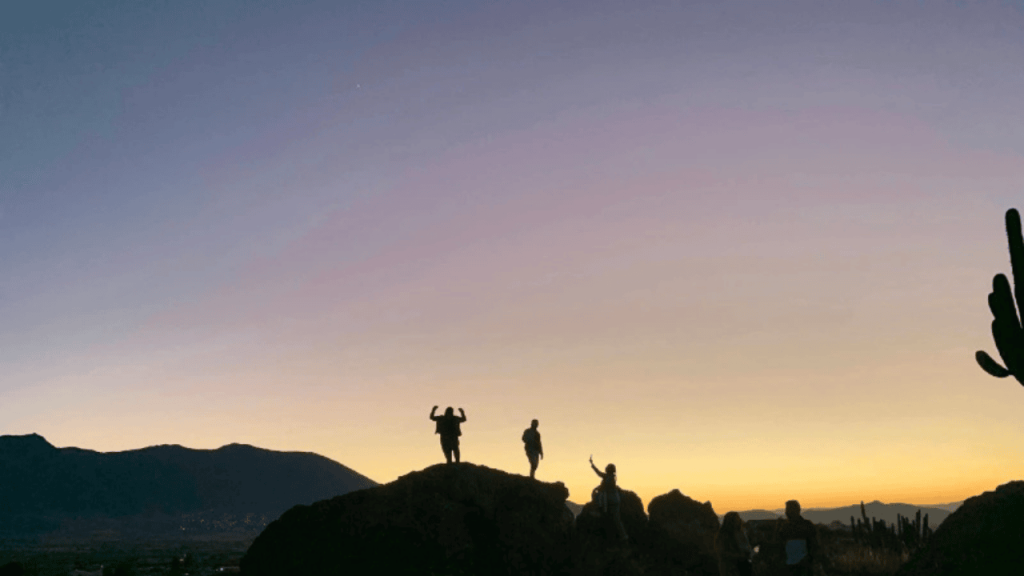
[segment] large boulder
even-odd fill
[[[326,575],[349,574],[508,574],[539,575],[567,573],[570,564],[573,515],[564,505],[569,492],[562,483],[549,484],[470,463],[448,465],[440,464],[401,477],[394,482],[288,510],[257,537],[241,561],[241,572],[248,576],[279,574]]]
[[[988,574],[1016,574],[1024,567],[1024,508],[1024,481],[1012,481],[996,489],[968,499],[937,528],[924,548],[920,549],[898,572],[897,576],[942,576]]]
[[[649,517],[647,550],[649,555],[662,570],[677,573],[703,574],[716,575],[718,570],[714,546],[715,539],[720,526],[719,520],[710,502],[701,503],[686,496],[677,489],[666,494],[653,498],[648,506]]]

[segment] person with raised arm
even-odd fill
[[[610,463],[606,467],[605,472],[602,472],[595,466],[591,455],[589,462],[595,473],[602,479],[601,484],[594,490],[598,497],[598,504],[602,511],[611,522],[620,540],[624,542],[628,540],[621,518],[621,497],[619,489],[616,483],[616,466]]]

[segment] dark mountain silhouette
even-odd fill
[[[948,576],[986,574],[1019,574],[1024,566],[1024,523],[1020,522],[1024,514],[1024,481],[1012,481],[992,491],[968,499],[935,530],[925,547],[918,551],[898,572],[896,576]]]
[[[761,520],[771,520],[780,518],[784,515],[782,509],[773,510],[755,509],[754,510],[740,511],[738,513],[744,521]],[[724,514],[720,514],[719,517],[720,523],[724,518]]]
[[[0,437],[0,503],[0,519],[11,520],[0,524],[16,531],[48,529],[66,519],[116,518],[137,515],[174,515],[204,513],[220,513],[236,515],[259,514],[274,517],[296,504],[303,504],[377,485],[373,481],[330,459],[311,453],[273,451],[240,444],[231,444],[215,450],[196,450],[174,445],[164,445],[120,452],[105,453],[75,448],[56,448],[38,434]]]
[[[898,503],[886,504],[879,501],[873,501],[864,505],[868,517],[883,520],[888,524],[896,523],[898,515],[908,518],[913,518],[918,510],[929,515],[929,525],[933,527],[937,526],[951,514],[951,510],[945,506],[954,508],[960,503],[955,503],[939,506],[921,506]],[[801,512],[803,517],[817,524],[829,525],[836,521],[850,527],[851,517],[861,518],[860,503],[854,505],[835,508],[820,508],[806,509]],[[772,510],[753,510],[738,512],[744,521],[755,520],[765,520],[785,517],[783,508]]]
[[[949,511],[938,508],[917,506],[909,504],[897,503],[886,504],[879,501],[864,504],[867,517],[883,520],[888,524],[893,524],[897,522],[897,514],[906,518],[913,518],[918,511],[929,516],[929,526],[936,527],[950,515]],[[852,518],[861,518],[860,504],[840,508],[803,510],[802,516],[815,523],[826,525],[836,521],[849,526]]]
[[[936,508],[948,511],[951,513],[956,511],[965,501],[959,501],[943,504],[937,504],[929,506],[927,507],[931,508]]]

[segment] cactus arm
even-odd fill
[[[1004,275],[1000,274],[993,279],[993,291],[989,296],[989,305],[994,317],[991,327],[994,341],[1005,366],[1010,373],[1018,374],[1021,370],[1019,359],[1022,350],[1021,346],[1022,342],[1021,330],[1017,315],[1017,311],[1010,290],[1009,282]]]
[[[976,360],[980,367],[992,376],[1000,378],[1004,378],[1010,375],[1009,371],[994,360],[984,351],[976,351]]]
[[[1020,384],[1024,387],[1024,236],[1022,232],[1020,215],[1017,210],[1010,208],[1005,215],[1011,264],[1011,270],[1014,280],[1014,293],[1017,307],[1008,319],[1009,345],[1013,348],[1010,354],[1016,363],[1015,368],[1009,368]]]
[[[1017,320],[1017,312],[1009,282],[1005,275],[1001,274],[997,274],[993,279],[993,287],[991,292],[988,297],[988,304],[994,318],[1016,324],[1019,329],[1019,324]]]
[[[1009,321],[1001,319],[995,319],[992,323],[992,333],[999,353],[1007,370],[1016,376],[1020,377],[1022,372],[1020,362],[1020,358],[1022,342],[1019,328]]]
[[[1011,263],[1011,271],[1013,275],[1015,286],[1015,296],[1018,311],[1024,310],[1024,237],[1022,233],[1020,215],[1016,209],[1009,209],[1005,217]],[[1018,328],[1022,325],[1017,322]]]
[[[1024,337],[1018,317],[1018,308],[1015,304],[1008,279],[1003,274],[998,274],[993,281],[993,291],[989,296],[989,303],[993,313],[992,334],[998,351],[1008,372],[1014,375],[1016,379],[1024,385]],[[1024,284],[1024,275],[1021,276],[1016,284]]]

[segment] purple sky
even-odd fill
[[[325,454],[382,483],[443,459],[427,415],[433,404],[466,408],[462,453],[470,461],[524,474],[528,469],[519,437],[532,418],[539,418],[547,455],[537,477],[565,482],[577,502],[596,484],[586,460],[617,463],[621,485],[647,499],[675,488],[717,509],[778,508],[791,497],[813,507],[876,499],[924,504],[958,500],[1019,476],[1024,450],[1024,389],[984,374],[972,359],[977,348],[993,352],[986,299],[993,274],[1009,271],[1002,217],[1008,207],[1024,208],[1024,10],[1013,2],[240,2],[103,2],[82,0],[0,6],[0,348],[3,434],[40,433],[56,445],[118,451],[167,442],[208,449],[232,442]]]

